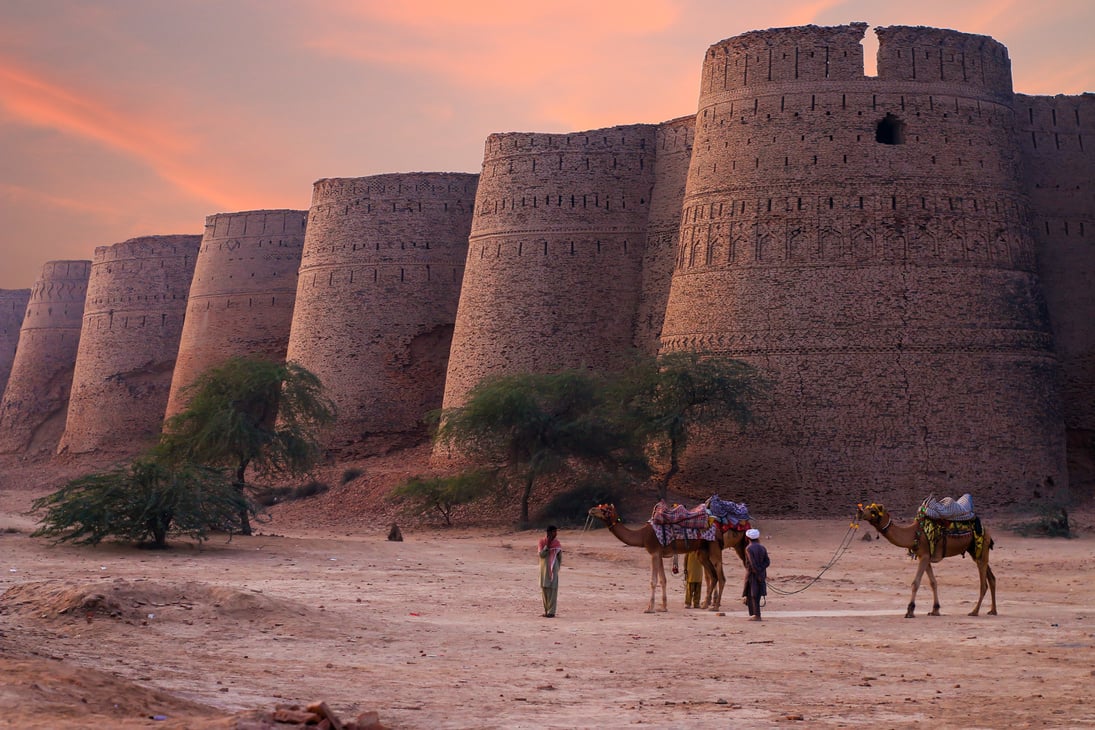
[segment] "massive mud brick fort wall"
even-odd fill
[[[287,210],[260,210],[208,216],[194,268],[165,416],[170,417],[181,411],[186,403],[181,391],[207,369],[235,356],[262,356],[277,361],[285,360],[307,219],[307,211]]]
[[[31,293],[29,289],[9,290],[3,288],[0,292],[0,399],[2,397],[13,363],[18,342],[19,334]]]
[[[21,327],[17,349],[0,407],[0,453],[16,453],[54,449],[63,433],[73,372],[75,364],[91,262],[84,260],[59,260],[47,262],[32,289]]]
[[[200,238],[193,235],[146,236],[95,249],[88,285],[64,433],[58,446],[61,452],[82,453],[151,441],[160,433]]]
[[[423,438],[423,414],[440,407],[457,305],[463,277],[478,175],[459,173],[413,173],[319,180],[314,186],[287,355],[320,377],[339,412],[339,424],[327,441],[333,449],[370,452],[403,444],[410,438]]]
[[[693,440],[679,479],[694,492],[745,501],[759,514],[846,514],[856,499],[871,498],[907,511],[930,492],[953,496],[972,491],[981,506],[1003,508],[1095,490],[1095,96],[1031,96],[1013,93],[1007,48],[989,37],[923,27],[879,27],[878,75],[865,76],[862,41],[866,24],[754,31],[716,43],[704,54],[697,111],[668,121],[561,134],[499,132],[486,138],[481,173],[408,173],[319,180],[305,221],[301,211],[256,211],[209,216],[194,270],[167,412],[179,409],[178,388],[229,353],[293,358],[322,377],[341,414],[326,442],[336,454],[369,453],[422,439],[426,411],[461,404],[483,376],[574,367],[613,370],[633,354],[703,349],[754,363],[771,385],[753,426],[713,428]],[[89,263],[53,262],[31,294],[0,413],[0,451],[52,446],[68,395]],[[132,316],[167,316],[160,283],[140,293],[119,271],[100,279],[98,253],[77,372],[85,361],[104,364],[80,388],[100,393],[97,409],[109,423],[128,423],[116,410],[155,409],[138,388],[119,389],[123,377],[169,358],[102,335],[107,300],[143,295]],[[69,410],[68,448],[105,448],[105,437],[75,405]],[[178,267],[171,291],[181,292],[185,276]]]

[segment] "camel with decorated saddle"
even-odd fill
[[[932,495],[925,500],[911,524],[895,524],[893,518],[881,504],[858,505],[856,520],[865,520],[892,544],[907,549],[919,562],[912,584],[912,591],[905,618],[914,618],[915,598],[923,576],[927,575],[933,594],[933,607],[928,615],[936,616],[941,615],[937,584],[932,565],[947,557],[969,554],[977,566],[980,582],[980,591],[977,603],[969,615],[978,616],[987,590],[991,592],[991,607],[987,614],[996,616],[996,580],[989,563],[989,557],[994,541],[972,509],[972,496],[967,494],[958,500],[947,498],[938,501]]]
[[[651,591],[646,613],[654,613],[657,589],[661,588],[660,612],[668,612],[667,585],[663,558],[693,552],[698,552],[705,576],[706,592],[701,608],[719,610],[725,583],[722,556],[725,547],[734,547],[744,565],[745,558],[743,536],[749,522],[740,522],[741,529],[721,529],[717,521],[712,530],[710,515],[704,518],[706,525],[704,529],[683,527],[682,523],[696,523],[698,512],[704,505],[682,513],[680,504],[670,508],[661,501],[656,505],[652,518],[637,529],[625,527],[613,504],[597,505],[589,510],[589,516],[603,521],[614,536],[626,545],[644,548],[651,557]]]

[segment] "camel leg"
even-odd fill
[[[921,558],[918,564],[918,568],[912,583],[912,590],[906,613],[905,618],[914,618],[915,606],[915,598],[920,585],[921,580],[926,568],[929,564],[929,557],[926,556]]]
[[[933,594],[933,607],[928,615],[933,616],[940,616],[940,606],[938,594],[937,580],[929,559],[927,563],[926,571]]]
[[[657,561],[658,573],[661,589],[661,604],[657,611],[664,612],[668,612],[667,593],[667,578],[665,573],[663,560],[659,557]]]
[[[712,542],[710,546],[708,557],[712,564],[716,587],[709,610],[718,611],[721,607],[721,599],[725,584],[725,576],[722,563],[722,546],[717,542]]]
[[[648,606],[645,613],[654,613],[655,600],[655,596],[658,580],[658,569],[661,568],[664,574],[664,568],[661,564],[661,557],[657,555],[651,555],[650,596]]]
[[[996,615],[995,590],[995,577],[986,560],[978,563],[980,583],[979,588],[979,598],[977,603],[973,610],[968,614],[971,616],[978,616],[983,600],[988,589],[991,588],[992,606],[988,613],[990,615]]]
[[[706,609],[710,606],[716,586],[717,575],[709,555],[701,552],[699,555],[703,569],[705,578],[705,595],[700,608]]]

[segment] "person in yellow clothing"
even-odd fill
[[[685,564],[685,579],[686,583],[685,608],[700,608],[701,589],[704,573],[698,550],[687,553]]]
[[[538,542],[538,551],[540,567],[540,583],[542,590],[544,610],[543,617],[554,618],[556,613],[559,582],[559,572],[561,565],[562,546],[557,537],[557,527],[549,526],[546,530],[546,536]]]

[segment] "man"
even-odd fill
[[[552,525],[546,528],[546,536],[539,541],[538,548],[540,567],[540,583],[542,590],[544,610],[543,617],[554,618],[556,613],[559,579],[559,571],[561,564],[562,547],[560,542],[557,538],[557,527]]]
[[[760,542],[760,531],[753,527],[746,532],[748,543],[745,550],[747,571],[745,583],[745,592],[750,620],[761,621],[761,600],[766,594],[766,570],[770,563],[769,557],[766,549]]]

